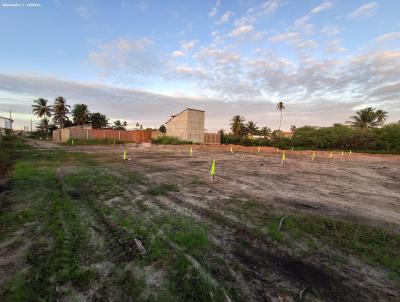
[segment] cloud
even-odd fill
[[[184,57],[185,55],[182,51],[178,50],[174,51],[172,55],[175,57]]]
[[[215,17],[217,14],[218,9],[220,6],[221,2],[222,1],[218,0],[216,2],[215,8],[214,6],[211,11],[210,11],[208,15],[211,17]]]
[[[333,3],[329,1],[324,1],[324,2],[320,4],[320,5],[316,7],[311,10],[311,13],[316,14],[321,12],[322,11],[327,10],[333,7]]]
[[[248,9],[245,14],[244,14],[239,18],[234,21],[234,25],[237,27],[245,25],[251,25],[255,23],[259,20],[268,15],[272,14],[280,7],[285,3],[283,0],[270,0],[260,4],[259,4]]]
[[[348,15],[348,18],[353,19],[353,18],[364,17],[368,17],[373,16],[376,12],[377,7],[378,9],[378,4],[375,2],[370,2],[368,3],[363,5],[358,8],[354,11]]]
[[[278,42],[289,41],[294,39],[298,39],[299,38],[299,34],[296,32],[291,32],[284,34],[280,34],[273,36],[268,39],[271,42]]]
[[[347,51],[347,49],[341,46],[341,40],[337,39],[329,42],[327,47],[326,50],[329,53],[334,53],[343,52]]]
[[[244,25],[236,28],[231,31],[230,36],[237,36],[245,34],[251,32],[253,30],[253,26],[251,25]]]
[[[382,43],[389,42],[395,40],[399,40],[400,38],[400,32],[390,32],[377,37],[375,40],[377,42]]]
[[[325,26],[321,29],[321,33],[328,35],[336,35],[340,33],[340,29],[338,27],[334,26]]]
[[[223,24],[229,22],[229,19],[232,14],[232,12],[230,11],[228,11],[224,13],[221,17],[218,22],[218,24]]]
[[[195,47],[198,42],[198,40],[191,40],[189,41],[185,41],[181,43],[181,48],[186,51],[192,50]]]
[[[114,74],[120,71],[128,71],[135,74],[146,75],[150,74],[156,70],[162,65],[160,59],[157,55],[155,50],[152,48],[153,44],[152,40],[146,38],[135,40],[121,38],[101,45],[98,50],[90,52],[89,57],[90,61],[97,67],[107,74]]]

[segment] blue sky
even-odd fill
[[[91,111],[100,111],[113,119],[124,119],[133,125],[138,121],[146,126],[155,127],[168,120],[168,116],[187,107],[193,107],[206,110],[206,127],[211,131],[228,127],[230,116],[240,114],[262,126],[277,127],[279,115],[273,106],[282,99],[287,105],[283,124],[286,129],[292,125],[329,125],[335,122],[345,122],[355,110],[371,105],[387,110],[391,121],[400,120],[400,4],[398,0],[371,1],[272,0],[173,1],[99,1],[85,0],[73,1],[36,1],[38,7],[28,7],[24,1],[4,1],[0,7],[0,116],[12,108],[17,126],[29,125],[32,100],[38,97],[48,98],[51,102],[59,95],[65,96],[70,104],[87,103]],[[4,3],[21,5],[15,8]]]

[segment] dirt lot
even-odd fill
[[[35,292],[37,298],[53,300],[105,301],[177,301],[400,301],[400,157],[335,152],[331,159],[328,152],[318,152],[312,161],[312,151],[286,151],[286,162],[281,166],[281,152],[270,148],[249,148],[234,146],[232,154],[229,146],[193,146],[193,156],[188,155],[190,146],[129,145],[121,146],[57,146],[50,142],[28,141],[34,148],[29,158],[17,165],[3,209],[12,213],[30,210],[34,212],[16,226],[4,225],[0,251],[2,269],[5,273],[1,279],[3,299],[13,300]],[[45,180],[59,190],[43,197],[35,183],[41,183]],[[209,179],[212,159],[216,159],[216,174],[213,182]],[[122,160],[123,150],[127,151],[128,160]],[[53,172],[44,176],[43,167]],[[67,255],[53,255],[61,249]],[[30,165],[38,169],[33,176]],[[51,254],[51,259],[37,264]],[[71,273],[79,269],[80,274]]]

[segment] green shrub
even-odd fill
[[[179,138],[170,136],[160,136],[160,137],[153,139],[152,138],[152,143],[157,144],[163,144],[176,145],[189,144],[193,144],[193,142],[189,141],[180,140]]]

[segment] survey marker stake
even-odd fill
[[[191,157],[193,153],[192,146],[189,150],[189,154]]]
[[[123,160],[126,160],[127,158],[127,153],[125,149],[123,155]]]
[[[316,153],[317,152],[313,151],[312,155],[312,159],[313,161],[316,157]]]
[[[281,160],[281,165],[283,165],[286,160],[285,150],[284,152],[283,150]]]
[[[212,182],[214,181],[215,169],[215,159],[213,159],[211,167],[211,171],[210,172],[211,176],[211,180]]]
[[[329,155],[329,158],[332,158],[333,154],[332,150]]]

